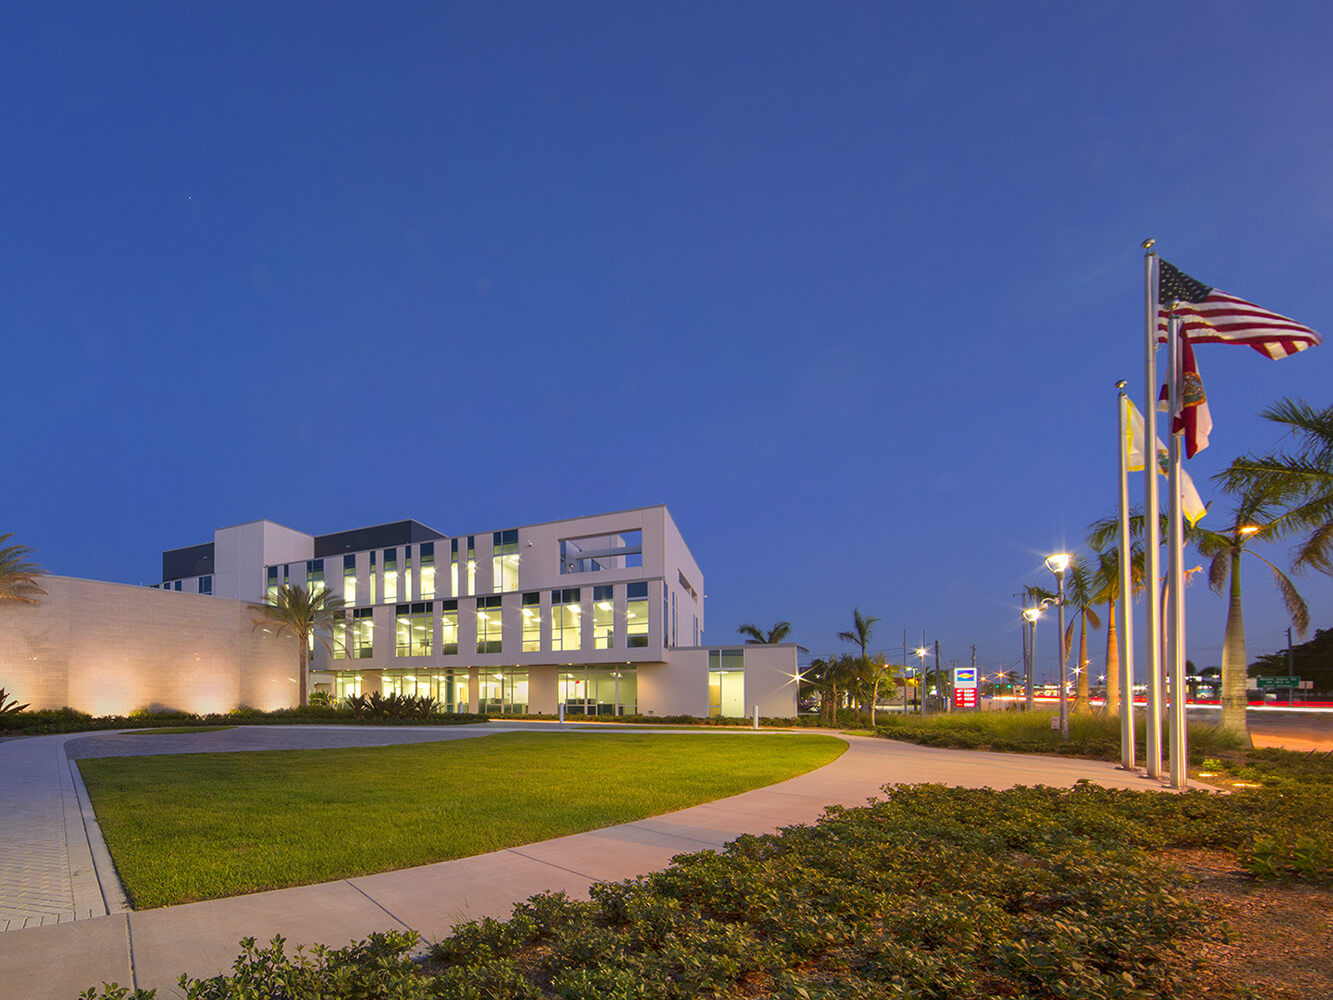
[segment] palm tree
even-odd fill
[[[872,638],[875,624],[881,621],[879,617],[865,617],[857,607],[854,611],[854,630],[839,632],[838,639],[860,646],[862,658],[866,657],[868,645]]]
[[[1119,639],[1115,610],[1122,599],[1128,599],[1121,591],[1120,551],[1117,546],[1095,552],[1098,565],[1093,578],[1094,600],[1107,606],[1107,636],[1105,665],[1106,687],[1106,711],[1108,715],[1118,715],[1120,700],[1119,653]],[[1131,586],[1136,592],[1142,578],[1142,552],[1131,550]]]
[[[1074,558],[1066,571],[1065,604],[1070,613],[1064,638],[1063,652],[1066,660],[1072,643],[1073,630],[1077,622],[1080,627],[1080,640],[1075,707],[1075,711],[1090,711],[1090,700],[1087,646],[1087,631],[1089,626],[1095,629],[1100,627],[1100,619],[1093,605],[1098,599],[1093,577],[1085,567],[1082,559]]]
[[[1216,592],[1221,593],[1224,586],[1228,589],[1228,610],[1224,633],[1221,673],[1222,727],[1240,733],[1246,745],[1251,745],[1247,719],[1247,660],[1241,592],[1241,557],[1251,539],[1270,540],[1287,531],[1286,515],[1276,514],[1270,501],[1257,486],[1239,496],[1230,527],[1222,531],[1196,529],[1195,545],[1203,556],[1210,557],[1209,585]],[[1308,607],[1290,579],[1275,565],[1256,553],[1250,553],[1270,568],[1294,627],[1302,637],[1309,627]]]
[[[22,545],[6,545],[13,532],[0,534],[0,600],[32,605],[39,603],[37,597],[47,594],[37,582],[44,572],[39,565],[28,560],[32,549]]]
[[[870,662],[868,656],[868,646],[873,636],[874,626],[880,619],[874,616],[863,616],[858,608],[854,608],[854,626],[852,630],[839,632],[838,639],[859,646],[861,655],[851,664],[845,667],[855,675],[864,677],[870,674]]]
[[[250,606],[251,610],[262,613],[262,617],[254,619],[254,627],[277,625],[275,636],[291,633],[298,639],[298,689],[299,705],[304,706],[308,701],[308,662],[314,639],[318,639],[327,651],[333,653],[328,637],[344,620],[345,602],[328,589],[319,588],[311,592],[297,584],[285,584],[278,588],[265,604]]]
[[[1333,406],[1319,410],[1302,401],[1286,399],[1261,412],[1264,418],[1287,427],[1296,438],[1294,451],[1236,458],[1227,470],[1215,477],[1227,492],[1244,494],[1253,489],[1270,498],[1285,513],[1280,529],[1272,538],[1295,533],[1307,533],[1293,553],[1292,568],[1312,567],[1324,573],[1333,573]]]
[[[792,627],[789,621],[779,621],[767,633],[754,624],[749,623],[739,626],[737,630],[739,634],[747,636],[746,644],[774,644],[781,643],[791,631]]]
[[[862,661],[867,667],[868,677],[871,687],[869,703],[870,725],[872,731],[876,725],[876,709],[881,682],[887,679],[894,679],[897,675],[897,669],[895,665],[889,664],[882,652],[866,658]]]

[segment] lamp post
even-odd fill
[[[1058,679],[1059,689],[1059,727],[1062,741],[1069,739],[1069,724],[1066,657],[1064,644],[1065,622],[1064,577],[1071,560],[1069,553],[1057,553],[1046,558],[1046,564],[1056,577],[1057,587],[1057,596],[1055,601],[1057,608],[1057,640],[1059,655]]]
[[[921,711],[923,716],[928,714],[926,699],[927,695],[926,684],[927,686],[927,675],[925,669],[925,658],[928,654],[928,650],[923,646],[916,649],[916,654],[921,658],[920,679],[920,687],[919,691]]]
[[[1025,682],[1026,686],[1025,701],[1025,707],[1027,711],[1032,711],[1034,707],[1035,655],[1035,627],[1041,613],[1040,608],[1031,608],[1023,610],[1023,617],[1028,628],[1027,661],[1025,665]]]

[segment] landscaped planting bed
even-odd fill
[[[1333,799],[1327,766],[1290,777],[1282,771],[1295,756],[1275,759],[1270,786],[1226,795],[1198,791],[1182,794],[1118,791],[1083,784],[1071,790],[1020,788],[998,792],[929,786],[893,787],[885,800],[857,809],[831,808],[822,822],[763,837],[742,837],[721,853],[684,855],[661,874],[595,887],[588,903],[544,894],[516,907],[511,920],[462,924],[422,962],[411,960],[414,935],[384,935],[351,947],[290,956],[280,939],[263,948],[248,940],[232,975],[181,984],[191,1000],[255,997],[436,998],[588,998],[776,997],[791,1000],[878,998],[1085,1000],[1211,997],[1288,1000],[1333,992],[1333,963],[1323,947],[1333,913]],[[1309,927],[1303,937],[1275,924],[1272,914],[1303,914]],[[1295,940],[1308,950],[1293,961],[1274,943]],[[1240,935],[1224,924],[1221,913],[1239,921]]]

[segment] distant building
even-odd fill
[[[311,663],[311,690],[342,697],[375,692],[431,696],[448,711],[505,714],[567,714],[743,715],[790,716],[796,715],[795,645],[704,647],[704,577],[664,505],[451,537],[413,520],[313,536],[264,520],[219,529],[211,542],[163,552],[163,590],[257,603],[286,583],[330,589],[343,598],[349,611],[331,639],[332,655],[317,643]]]

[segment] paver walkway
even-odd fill
[[[156,989],[161,998],[178,996],[178,975],[211,976],[230,968],[242,937],[340,945],[386,929],[415,929],[427,940],[439,939],[462,920],[508,916],[513,905],[540,891],[560,890],[585,899],[590,884],[659,870],[677,854],[720,847],[744,833],[762,833],[818,819],[827,804],[861,805],[887,783],[932,781],[971,787],[1045,784],[1064,787],[1085,778],[1106,786],[1145,789],[1162,786],[1100,761],[936,749],[872,738],[848,737],[849,750],[828,766],[776,785],[662,816],[481,856],[347,880],[138,912],[126,912],[105,854],[98,863],[108,874],[99,888],[91,859],[102,847],[94,822],[85,834],[70,756],[183,752],[256,749],[366,745],[465,738],[515,729],[556,729],[552,725],[495,725],[371,730],[342,727],[258,727],[182,737],[91,735],[40,737],[0,743],[0,843],[0,905],[22,922],[0,936],[0,994],[32,1000],[71,1000],[90,985],[107,981]],[[736,738],[766,737],[741,731]]]

